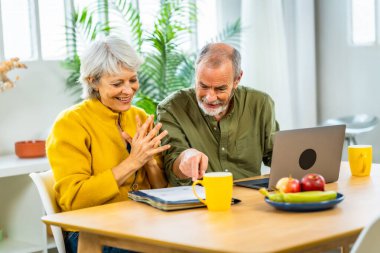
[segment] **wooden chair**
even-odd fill
[[[380,216],[379,216],[367,226],[364,228],[355,242],[352,248],[351,253],[376,253],[380,252]]]
[[[38,190],[43,206],[45,210],[46,214],[52,214],[57,213],[61,211],[59,207],[56,202],[54,188],[54,179],[53,174],[51,170],[39,173],[32,173],[29,175],[32,179]],[[65,246],[62,232],[61,227],[51,226],[52,233],[59,253],[66,253]]]

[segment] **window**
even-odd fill
[[[51,60],[57,59],[61,59],[65,58],[66,53],[65,26],[65,22],[64,1],[38,0],[39,6],[39,17],[40,31],[41,49],[42,59]]]
[[[29,60],[43,59],[47,60],[54,59],[63,59],[66,53],[65,48],[65,20],[64,1],[59,1],[41,0],[37,1],[31,0],[1,0],[0,3],[2,26],[0,30],[3,41],[3,48],[0,48],[4,53],[4,58],[8,59],[16,56],[20,58],[24,61]],[[38,6],[36,5],[38,1]]]
[[[376,8],[375,0],[351,0],[351,40],[354,45],[370,45],[376,42]]]
[[[8,59],[16,56],[22,59],[33,59],[32,45],[30,14],[31,14],[30,9],[29,0],[16,0],[12,1],[6,0],[0,0],[1,8],[2,30],[4,57]]]
[[[218,31],[217,24],[217,14],[216,12],[217,8],[217,4],[216,0],[208,0],[206,1],[197,1],[198,13],[197,35],[197,39],[198,47],[202,48],[210,39],[215,37],[216,36]]]
[[[104,2],[100,0],[30,0],[0,0],[0,58],[8,59],[12,57],[19,57],[22,61],[35,60],[62,60],[66,58],[68,54],[66,46],[66,23],[69,18],[71,8],[80,9],[88,6],[90,11],[96,9],[96,6]],[[214,0],[200,1],[188,0],[197,4],[198,10],[198,18],[197,29],[188,38],[184,38],[181,48],[183,51],[193,50],[195,45],[202,47],[208,40],[216,35],[217,31],[216,6],[218,1]],[[160,0],[151,0],[137,1],[130,1],[136,5],[140,12],[141,19],[145,30],[153,27],[153,23],[156,19],[160,6]],[[96,23],[100,19],[109,19],[110,24],[120,22],[120,17],[119,19],[110,12],[107,17],[100,13],[96,13],[92,22]],[[83,38],[77,38],[76,50],[80,53],[88,41]],[[191,25],[189,16],[184,15],[180,21]],[[110,5],[117,0],[108,0]],[[124,36],[128,36],[128,32],[126,29]],[[79,35],[79,33],[73,33]]]

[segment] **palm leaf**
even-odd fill
[[[191,25],[184,23],[182,18],[185,14],[190,13],[190,18],[194,19],[196,11],[196,6],[192,3],[185,2],[176,0],[177,1],[163,1],[158,17],[155,23],[153,32],[149,34],[146,40],[150,45],[151,49],[150,53],[144,56],[146,60],[141,68],[140,75],[144,77],[145,83],[141,82],[141,91],[144,95],[152,97],[156,100],[160,101],[174,91],[189,85],[183,77],[178,75],[182,72],[177,69],[186,58],[183,53],[179,50],[181,42],[191,31]],[[147,88],[152,86],[156,86],[156,89]],[[147,76],[151,79],[148,80]]]
[[[145,60],[139,71],[140,89],[132,103],[146,110],[147,113],[154,113],[158,103],[175,91],[192,85],[194,81],[194,64],[197,52],[181,52],[181,44],[187,42],[196,22],[197,10],[195,1],[189,0],[161,0],[160,8],[151,31],[144,30],[136,2],[131,0],[103,0],[80,10],[75,10],[70,18],[66,23],[67,46],[69,50],[69,57],[62,64],[70,73],[66,80],[66,86],[69,91],[77,96],[81,93],[81,87],[77,81],[79,77],[80,61],[78,56],[79,44],[95,40],[99,34],[117,33],[121,34],[130,33],[133,43]],[[229,25],[209,42],[224,41],[237,47],[240,40],[241,27],[240,19]],[[104,22],[94,22],[95,13],[104,16]],[[109,16],[117,17],[116,22],[110,22]]]
[[[135,7],[131,1],[123,0],[113,0],[110,11],[113,16],[114,14],[126,22],[121,24],[116,24],[116,29],[124,30],[127,25],[131,32],[132,41],[134,42],[137,51],[140,52],[144,41],[143,36],[142,22],[141,21],[138,9]]]
[[[134,99],[133,102],[136,106],[144,109],[146,113],[151,114],[155,114],[158,103],[153,100],[149,97],[143,95],[142,96],[140,92]]]
[[[242,31],[241,22],[240,18],[230,24],[227,24],[225,28],[218,34],[217,33],[216,37],[210,39],[209,42],[224,42],[232,45],[237,48],[241,47],[240,46],[240,35]]]

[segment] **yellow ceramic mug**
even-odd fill
[[[348,158],[352,175],[355,176],[369,176],[371,171],[372,159],[372,146],[370,145],[352,145],[348,147]]]
[[[207,206],[208,210],[213,211],[224,211],[229,210],[231,205],[233,185],[233,180],[232,173],[228,172],[211,172],[207,173],[203,176],[203,180],[198,180],[194,182],[192,186],[195,196],[202,202]],[[203,185],[205,189],[205,193],[206,199],[204,200],[199,197],[194,187],[198,184]]]

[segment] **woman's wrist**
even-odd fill
[[[139,162],[135,160],[128,157],[127,159],[126,159],[117,166],[112,169],[112,171],[116,180],[117,181],[119,186],[123,184],[127,178],[128,178],[133,175],[136,171],[142,167]]]
[[[142,162],[137,159],[133,158],[134,157],[128,156],[122,163],[122,164],[125,168],[129,168],[131,170],[136,171],[143,167],[145,165]]]

